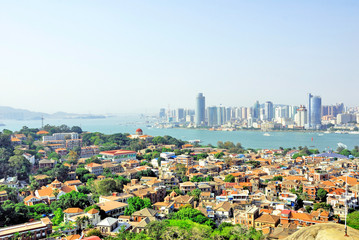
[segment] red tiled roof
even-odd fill
[[[136,153],[135,151],[125,150],[124,150],[118,149],[120,150],[116,150],[104,151],[100,152],[100,154],[107,155],[112,155],[114,156],[126,154],[131,154]]]

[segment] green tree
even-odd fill
[[[79,192],[73,191],[69,192],[71,193],[67,193],[59,197],[59,200],[56,201],[51,203],[51,208],[53,209],[57,209],[59,208],[64,209],[76,207],[83,209],[84,209],[88,206],[90,206],[90,203],[87,195]]]
[[[79,177],[78,178],[81,182],[85,182],[83,178],[85,174],[91,173],[86,169],[84,168],[77,168],[75,172],[77,173],[75,174]]]
[[[319,203],[314,203],[313,208],[314,211],[319,210],[317,209],[322,208],[328,211],[330,211],[332,208],[333,207],[329,204],[324,203],[326,202],[323,202]]]
[[[62,221],[63,223],[64,216],[63,212],[61,208],[57,208],[55,212],[54,213],[55,216],[53,217],[52,221],[54,225],[59,225]]]
[[[15,155],[11,157],[10,157],[8,163],[9,161],[9,166],[13,175],[17,175],[18,179],[21,180],[28,180],[29,178],[29,174],[31,171],[31,164],[26,158],[21,155]]]
[[[195,189],[188,193],[189,196],[193,196],[194,200],[195,201],[199,201],[200,193],[201,195],[201,190],[199,189]]]
[[[103,238],[103,236],[100,230],[96,229],[91,229],[91,230],[87,232],[86,237],[95,236],[99,236],[97,237]]]
[[[272,180],[273,181],[282,181],[283,179],[283,177],[281,176],[274,176]]]
[[[214,221],[208,218],[200,211],[196,209],[186,208],[182,208],[177,212],[173,213],[170,215],[170,219],[177,220],[190,220],[197,223],[206,225],[211,227],[212,228],[216,227]]]
[[[226,176],[224,180],[226,182],[235,182],[235,177],[232,175],[230,174]]]
[[[133,198],[129,198],[127,202],[128,203],[128,207],[125,210],[124,215],[130,216],[131,215],[135,212],[145,208],[152,208],[152,206],[151,202],[149,198],[146,198],[142,199],[138,197],[131,197]]]
[[[322,202],[326,202],[326,200],[328,192],[325,190],[321,188],[319,190],[318,188],[317,194],[317,198]]]

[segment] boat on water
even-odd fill
[[[325,134],[320,134],[322,133],[318,134],[318,136],[323,136]]]
[[[263,136],[272,136],[268,133],[264,133]]]
[[[349,134],[359,134],[358,130],[357,132],[349,132]]]

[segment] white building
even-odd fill
[[[69,139],[79,139],[79,134],[74,132],[70,132],[72,133],[55,133],[51,136],[43,136],[43,142],[47,141],[51,141],[66,140],[66,138]]]

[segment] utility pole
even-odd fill
[[[343,236],[348,237],[350,236],[347,234],[347,210],[348,212],[347,205],[347,183],[348,185],[347,178],[347,174],[346,176],[346,184],[345,199],[345,235]]]

